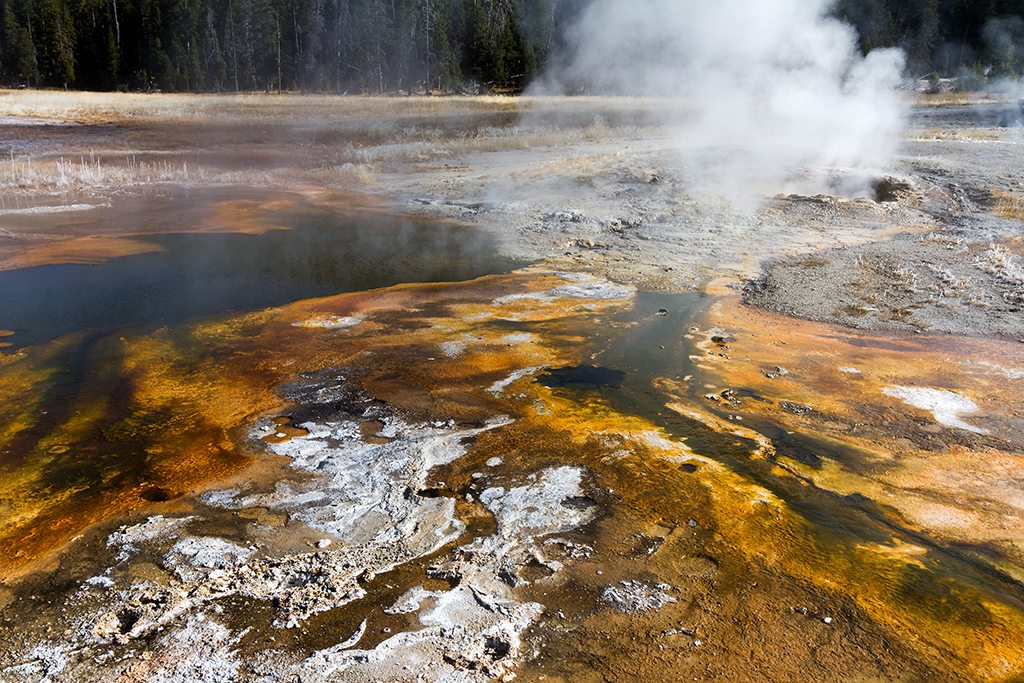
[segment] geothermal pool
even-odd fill
[[[209,221],[203,232],[190,232],[193,226],[225,210],[216,205],[231,202],[216,193],[178,192],[173,200],[188,207],[176,217],[175,232],[139,235],[144,251],[92,264],[60,264],[0,271],[0,329],[15,332],[4,341],[16,348],[42,343],[70,333],[93,328],[116,328],[139,323],[175,324],[192,317],[271,306],[307,298],[385,287],[405,282],[458,281],[512,268],[512,263],[499,255],[494,239],[483,233],[457,224],[354,209],[342,213],[308,205],[284,194],[268,193],[258,214],[246,217],[256,234],[236,233],[234,221]],[[166,198],[159,197],[151,209],[158,215]],[[120,220],[139,220],[137,215],[120,216]],[[120,232],[130,234],[131,225],[120,227]]]
[[[1013,400],[1024,364],[1018,345],[994,340],[887,336],[789,319],[744,306],[733,293],[646,294],[597,276],[507,263],[494,243],[452,225],[378,214],[334,215],[306,211],[272,216],[292,228],[260,234],[161,234],[143,238],[161,249],[101,263],[7,271],[2,326],[12,330],[12,352],[0,359],[2,405],[0,557],[9,580],[0,597],[10,645],[0,660],[0,680],[208,679],[214,669],[239,680],[488,680],[517,672],[528,680],[596,680],[607,673],[630,679],[824,680],[1011,680],[1024,652],[1020,520],[1014,514],[1023,433]]]

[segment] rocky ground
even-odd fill
[[[799,168],[775,186],[785,191],[735,203],[700,187],[699,170],[669,136],[610,138],[513,152],[470,155],[419,174],[380,174],[376,183],[388,195],[400,198],[406,210],[474,221],[500,230],[512,255],[556,260],[564,267],[596,271],[652,291],[698,288],[709,281],[745,281],[748,302],[792,315],[868,329],[1021,336],[1018,306],[1024,296],[1024,263],[1021,242],[1024,213],[1024,163],[1018,150],[1024,139],[1013,103],[983,100],[971,106],[919,106],[913,110],[898,155],[885,170]]]
[[[769,260],[761,277],[752,279],[747,288],[748,302],[803,317],[869,329],[991,335],[1020,339],[1022,330],[1020,311],[1024,284],[1022,253],[1022,195],[1020,144],[1024,143],[1020,127],[999,127],[1001,106],[984,105],[916,111],[911,124],[930,128],[914,131],[904,143],[900,169],[907,187],[893,200],[915,206],[925,215],[926,231],[908,231],[891,240],[824,251],[810,255]]]

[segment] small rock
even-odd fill
[[[332,544],[332,539],[320,539],[316,544],[316,548],[326,548]]]
[[[798,404],[786,401],[782,401],[779,405],[785,411],[795,415],[804,415],[813,411],[811,407],[806,405]]]
[[[677,601],[660,589],[653,589],[637,581],[624,581],[619,582],[622,588],[612,587],[607,588],[603,594],[604,599],[612,603],[619,611],[629,614],[658,609],[666,604],[673,603]]]
[[[782,367],[776,366],[771,367],[764,367],[760,369],[762,374],[767,378],[772,379],[789,374],[788,370]]]
[[[831,617],[824,617],[822,621],[826,624],[831,624],[833,620]]]

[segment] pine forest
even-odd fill
[[[0,0],[0,86],[112,91],[215,92],[285,91],[360,94],[451,92],[519,92],[574,39],[570,27],[593,0]],[[880,47],[900,47],[906,50],[908,77],[954,78],[963,87],[978,86],[995,77],[1020,78],[1024,64],[1024,0],[839,0],[831,11],[836,18],[851,23],[858,31],[864,53]]]

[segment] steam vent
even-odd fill
[[[124,4],[56,10],[9,0],[0,41],[0,185],[0,683],[287,683],[448,682],[1018,683],[1024,680],[1024,136],[1020,106],[1024,17],[1000,8],[779,1],[755,4],[596,0],[575,3],[511,2],[199,4],[192,10]]]

